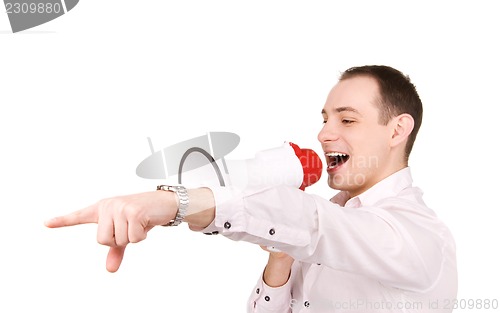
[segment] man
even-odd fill
[[[48,228],[98,222],[98,243],[110,246],[106,268],[112,272],[118,269],[127,243],[142,241],[153,226],[169,224],[175,218],[186,221],[192,230],[221,234],[233,240],[243,240],[267,247],[272,246],[282,252],[270,252],[268,263],[249,300],[248,312],[452,312],[444,305],[456,297],[457,279],[454,241],[448,229],[423,202],[421,190],[413,186],[408,161],[422,119],[422,105],[414,86],[401,72],[387,66],[364,66],[352,68],[343,73],[337,85],[331,90],[322,112],[324,125],[318,137],[326,156],[329,187],[341,191],[329,201],[288,186],[254,188],[241,191],[220,187],[171,192],[157,191],[103,200],[85,209],[47,222]]]

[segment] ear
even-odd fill
[[[394,147],[404,143],[411,133],[414,127],[414,119],[410,114],[404,113],[392,119],[391,124],[392,133],[391,142],[391,147]]]

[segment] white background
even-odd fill
[[[257,246],[190,232],[184,224],[177,229],[154,228],[146,241],[129,247],[122,268],[115,274],[105,272],[106,248],[95,242],[95,224],[56,230],[44,228],[44,219],[79,209],[108,196],[153,190],[158,182],[136,177],[135,166],[151,153],[146,138],[151,137],[157,149],[211,131],[230,131],[241,135],[241,144],[227,159],[250,158],[256,151],[277,146],[286,140],[320,151],[316,136],[322,125],[321,108],[340,71],[354,65],[381,64],[391,65],[410,75],[424,102],[424,121],[410,162],[416,184],[425,191],[425,200],[450,227],[457,242],[460,299],[500,299],[498,239],[500,235],[497,197],[498,157],[493,150],[498,144],[499,73],[500,69],[498,38],[500,22],[494,1],[413,1],[166,1],[82,0],[72,11],[58,19],[22,33],[12,34],[6,13],[0,12],[0,291],[0,312],[144,312],[151,310],[166,312],[244,312],[246,300],[268,257]],[[324,180],[307,190],[328,197],[332,195]]]

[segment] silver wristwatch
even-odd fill
[[[162,185],[158,185],[157,190],[171,191],[176,193],[179,200],[178,210],[175,219],[163,226],[176,226],[183,222],[187,212],[187,208],[189,204],[189,199],[186,187],[180,186]]]

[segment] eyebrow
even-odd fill
[[[334,108],[336,109],[334,111],[338,113],[345,112],[351,112],[359,115],[362,116],[359,112],[359,111],[352,107],[348,106],[345,106],[343,107]],[[320,112],[323,114],[326,114],[326,111],[324,109]]]

